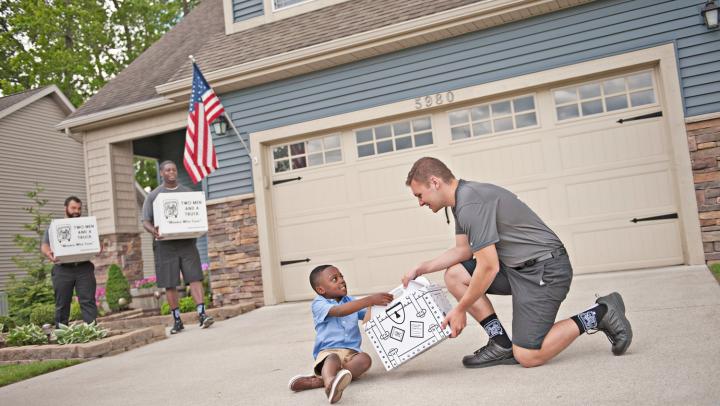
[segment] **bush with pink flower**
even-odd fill
[[[133,282],[133,288],[152,288],[157,286],[157,281],[156,276],[150,276]]]

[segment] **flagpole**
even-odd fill
[[[257,159],[251,155],[251,153],[248,147],[235,126],[232,120],[228,114],[227,111],[224,111],[224,115],[226,118],[231,127],[234,131],[237,137],[238,137],[247,153],[249,158],[254,162],[252,163],[256,163]]]

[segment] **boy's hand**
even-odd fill
[[[404,288],[407,288],[409,281],[416,279],[418,277],[418,273],[417,271],[418,267],[415,267],[409,271],[403,276],[402,280],[402,284]]]
[[[390,303],[393,299],[394,298],[392,294],[388,293],[378,293],[372,295],[368,297],[369,299],[370,304],[373,305],[384,306]]]

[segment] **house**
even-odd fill
[[[4,291],[11,275],[24,276],[26,271],[18,268],[11,258],[21,256],[23,251],[14,244],[14,237],[18,234],[29,236],[33,234],[22,227],[32,222],[32,216],[23,209],[33,205],[25,194],[35,190],[37,182],[44,190],[39,197],[48,200],[42,211],[60,219],[65,216],[64,201],[68,196],[74,195],[86,202],[85,166],[83,162],[83,144],[56,130],[55,126],[76,110],[64,94],[55,86],[51,85],[7,96],[0,98],[0,133],[2,158],[0,162],[0,254],[0,291]]]
[[[443,158],[459,177],[496,183],[509,188],[538,212],[566,243],[577,274],[720,261],[718,141],[720,130],[720,30],[706,26],[701,13],[705,0],[444,0],[206,0],[59,126],[85,143],[90,205],[105,239],[125,244],[138,240],[131,163],[137,148],[146,156],[180,161],[191,81],[191,65],[188,55],[193,55],[253,152],[248,155],[235,135],[213,135],[221,167],[199,186],[206,192],[209,218],[208,248],[214,301],[219,305],[248,299],[264,305],[312,297],[306,275],[317,264],[338,264],[356,294],[393,288],[410,266],[453,245],[453,227],[443,216],[421,209],[403,182],[414,160],[427,155]],[[126,255],[119,249],[105,252],[110,257]]]

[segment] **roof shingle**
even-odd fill
[[[222,0],[204,0],[179,23],[99,91],[69,118],[74,118],[151,99],[157,96],[155,86],[188,78],[192,75],[191,64],[186,56],[193,54],[202,70],[206,73],[327,42],[478,2],[483,0],[359,0],[344,2],[228,35],[224,32]]]

